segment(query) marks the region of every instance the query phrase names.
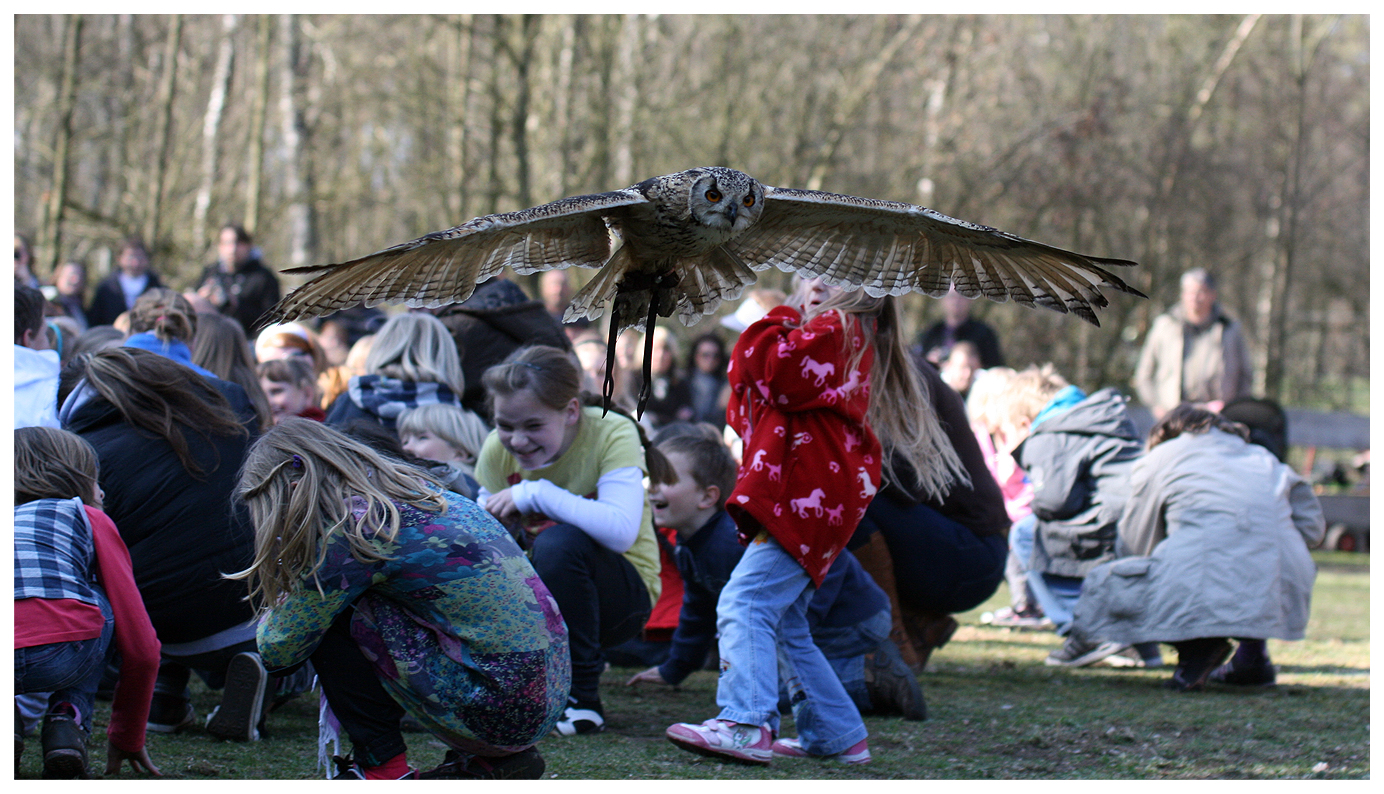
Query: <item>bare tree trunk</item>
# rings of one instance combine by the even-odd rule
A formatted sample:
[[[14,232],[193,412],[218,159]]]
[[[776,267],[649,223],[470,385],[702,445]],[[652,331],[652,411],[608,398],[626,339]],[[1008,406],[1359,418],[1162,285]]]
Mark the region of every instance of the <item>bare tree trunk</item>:
[[[590,158],[592,181],[599,189],[606,190],[613,186],[611,151],[614,121],[614,110],[610,101],[594,102],[592,126],[593,150]],[[623,18],[611,15],[595,16],[595,25],[598,31],[596,37],[599,47],[599,97],[610,98],[615,93],[616,63]]]
[[[81,36],[84,16],[74,15],[69,18],[64,35],[64,51],[60,91],[58,97],[58,122],[53,157],[53,184],[49,195],[39,250],[43,255],[47,273],[53,273],[61,259],[60,244],[69,184],[68,156],[70,145],[73,112],[75,107],[77,72],[79,61]]]
[[[485,204],[482,209],[482,214],[491,214],[498,211],[503,190],[503,180],[501,176],[501,145],[504,122],[502,115],[504,91],[501,85],[501,73],[498,48],[498,43],[492,46],[490,62],[488,91],[490,100],[487,162],[488,166]],[[497,16],[494,20],[490,38],[492,42],[500,42],[506,34],[506,28],[503,17]]]
[[[1168,219],[1173,215],[1166,210],[1180,174],[1180,166],[1203,114],[1221,80],[1260,18],[1259,13],[1244,16],[1225,46],[1179,121],[1173,122],[1161,170],[1162,174],[1150,207],[1147,239],[1136,286],[1151,295],[1154,285],[1162,281],[1163,257],[1169,247]],[[1139,336],[1146,334],[1156,309],[1149,300],[1137,309]]]
[[[281,24],[284,34],[282,68],[280,83],[280,108],[285,160],[285,188],[288,202],[287,217],[289,229],[289,262],[291,266],[302,266],[310,263],[314,257],[316,244],[314,211],[311,196],[311,181],[306,164],[308,130],[306,124],[303,97],[308,58],[296,15],[281,15]]]
[[[455,111],[449,138],[451,169],[450,183],[452,188],[448,193],[448,208],[454,222],[458,223],[466,218],[467,198],[467,170],[469,107],[471,102],[473,81],[471,73],[474,36],[473,14],[460,14],[458,20],[458,30],[454,77],[454,86],[457,93]]]
[[[558,55],[554,96],[554,122],[557,126],[559,135],[558,148],[558,196],[567,196],[570,191],[573,162],[571,124],[572,126],[573,75],[576,35],[580,17],[576,15],[569,15],[561,32],[561,43]]]
[[[844,91],[838,99],[831,124],[814,158],[807,182],[808,189],[819,190],[846,130],[854,129],[860,111],[872,93],[882,74],[899,50],[917,32],[926,18],[920,15],[912,15]]]
[[[1285,389],[1285,365],[1289,319],[1290,289],[1299,248],[1301,215],[1305,203],[1303,177],[1308,155],[1308,78],[1322,42],[1331,29],[1328,24],[1309,45],[1301,15],[1293,15],[1290,24],[1290,44],[1296,100],[1291,152],[1284,168],[1279,213],[1271,233],[1275,243],[1273,255],[1265,260],[1258,307],[1262,357],[1256,369],[1262,373],[1262,381],[1256,385],[1260,393],[1271,399],[1283,401]]]
[[[273,26],[273,17],[269,15],[260,15],[257,20],[257,32],[256,79],[251,108],[246,159],[248,172],[246,183],[243,225],[251,234],[257,234],[261,197],[261,185],[263,169],[264,134],[266,123],[270,89],[269,85]]]
[[[192,239],[195,246],[207,238],[207,217],[218,171],[218,150],[221,123],[234,68],[235,47],[234,38],[239,19],[237,15],[225,14],[222,20],[222,37],[213,71],[211,88],[204,117],[202,156],[202,179],[195,198]]]
[[[951,59],[948,59],[944,74],[927,81],[924,86],[928,99],[924,121],[923,146],[920,153],[920,174],[917,184],[917,195],[918,203],[924,206],[933,206],[936,184],[933,176],[935,165],[935,155],[940,134],[942,112],[944,107],[949,76]]]
[[[639,98],[639,87],[636,75],[636,54],[641,38],[641,17],[637,14],[628,14],[623,17],[612,79],[615,105],[615,119],[611,129],[612,141],[612,176],[614,185],[624,186],[634,183],[632,150],[635,111]]]
[[[159,118],[155,131],[156,139],[155,156],[150,177],[144,233],[146,244],[152,247],[158,246],[161,220],[163,185],[168,167],[169,152],[172,138],[173,109],[176,91],[177,58],[180,47],[182,16],[175,14],[170,17],[162,66],[163,70],[157,103]]]
[[[534,49],[541,19],[540,15],[526,14],[521,17],[519,49],[511,51],[516,73],[517,88],[511,126],[511,132],[516,158],[517,200],[520,207],[533,206],[531,166],[527,130],[532,87],[530,78]]]

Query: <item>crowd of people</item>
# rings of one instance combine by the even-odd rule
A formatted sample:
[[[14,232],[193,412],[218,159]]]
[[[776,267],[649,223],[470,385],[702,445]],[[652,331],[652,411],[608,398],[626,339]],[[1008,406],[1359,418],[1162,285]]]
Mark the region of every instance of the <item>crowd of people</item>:
[[[994,625],[1052,630],[1063,639],[1047,664],[1161,667],[1161,643],[1176,649],[1171,689],[1274,684],[1266,638],[1301,639],[1315,572],[1307,550],[1324,532],[1312,488],[1219,411],[1249,388],[1243,336],[1215,302],[1215,280],[1203,270],[1187,274],[1179,306],[1158,320],[1139,366],[1138,391],[1159,417],[1146,442],[1115,388],[1087,393],[1048,367],[1005,369],[996,334],[950,294],[942,321],[908,345],[896,301],[804,279],[791,296],[756,290],[715,330],[683,347],[666,329],[655,329],[648,409],[637,417],[639,331],[621,333],[612,352],[597,329],[561,318],[571,291],[565,270],[544,274],[539,301],[504,276],[487,282],[466,302],[434,311],[347,310],[315,324],[258,325],[280,290],[243,228],[221,229],[216,260],[187,293],[164,287],[139,239],[127,240],[88,304],[81,263],[60,266],[48,291],[33,278],[28,242],[16,237],[16,444],[15,583],[16,753],[37,732],[46,777],[86,777],[94,699],[112,698],[105,772],[159,772],[145,736],[201,727],[220,740],[270,740],[270,713],[285,701],[321,687],[323,747],[338,743],[329,774],[346,779],[537,778],[545,768],[538,741],[605,731],[602,675],[612,663],[635,668],[627,687],[675,686],[700,669],[719,670],[714,718],[668,726],[667,739],[687,751],[754,765],[805,757],[856,765],[871,760],[865,715],[928,716],[919,676],[959,627],[954,616],[985,603],[1007,579],[1012,604],[983,618]],[[411,724],[450,748],[440,767],[413,770],[403,731]],[[221,700],[210,714],[196,714],[189,692],[194,672]],[[616,386],[609,412],[597,396],[609,374]],[[797,736],[781,735],[781,715],[792,714]]]

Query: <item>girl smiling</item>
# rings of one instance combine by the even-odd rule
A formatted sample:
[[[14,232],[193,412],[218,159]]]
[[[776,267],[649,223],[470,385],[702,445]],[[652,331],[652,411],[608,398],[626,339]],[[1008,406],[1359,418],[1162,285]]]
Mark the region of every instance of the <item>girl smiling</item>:
[[[581,404],[579,370],[568,354],[553,347],[535,346],[519,350],[504,363],[488,370],[482,380],[492,401],[495,430],[482,448],[475,470],[481,489],[478,502],[503,522],[521,524],[532,540],[532,564],[556,600],[569,629],[573,675],[571,704],[555,729],[562,735],[599,732],[605,728],[598,683],[605,666],[604,649],[638,636],[660,591],[659,560],[649,503],[642,482],[649,470],[638,427],[630,418]]]

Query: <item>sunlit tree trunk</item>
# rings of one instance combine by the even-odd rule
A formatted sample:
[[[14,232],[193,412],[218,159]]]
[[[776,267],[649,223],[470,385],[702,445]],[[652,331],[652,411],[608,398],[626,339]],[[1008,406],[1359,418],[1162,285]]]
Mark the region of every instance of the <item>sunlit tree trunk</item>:
[[[53,273],[61,259],[60,246],[69,186],[69,157],[82,31],[84,19],[80,14],[69,18],[64,34],[61,86],[58,96],[58,123],[54,142],[52,187],[49,194],[42,235],[37,253],[43,257],[45,267],[34,272]]]
[[[162,75],[156,106],[159,119],[155,128],[156,143],[154,160],[151,164],[144,230],[146,244],[157,247],[161,231],[163,190],[166,175],[169,165],[176,86],[177,65],[183,19],[182,15],[175,14],[170,17],[162,65]]]
[[[473,79],[472,73],[473,63],[474,22],[472,14],[460,14],[458,18],[456,44],[453,69],[454,111],[449,137],[450,189],[447,194],[449,212],[455,222],[460,222],[467,217],[468,145]]]
[[[257,20],[257,46],[254,90],[251,100],[251,115],[249,123],[246,163],[245,204],[243,226],[253,234],[257,234],[262,195],[262,180],[264,157],[264,136],[269,102],[273,21],[273,17],[269,15],[260,15]]]
[[[635,110],[639,100],[639,86],[636,74],[636,54],[641,38],[641,17],[637,14],[629,14],[624,16],[619,36],[612,83],[615,108],[614,121],[611,131],[612,169],[613,185],[624,186],[634,183],[633,145]]]
[[[315,253],[316,243],[314,210],[312,202],[311,178],[307,164],[307,129],[303,94],[308,62],[307,44],[301,35],[299,18],[294,15],[283,15],[280,20],[283,31],[283,53],[280,86],[280,110],[285,163],[285,188],[288,204],[286,218],[289,230],[289,266],[303,266],[311,263]]]
[[[561,32],[561,42],[557,60],[554,93],[554,122],[557,128],[558,140],[558,195],[563,196],[569,195],[574,163],[572,148],[572,110],[574,83],[573,71],[577,32],[581,17],[577,15],[568,15]]]
[[[1262,356],[1257,367],[1256,390],[1267,397],[1281,401],[1284,397],[1288,332],[1294,320],[1289,315],[1290,295],[1301,235],[1301,216],[1305,202],[1303,181],[1307,158],[1308,122],[1308,79],[1321,44],[1332,29],[1332,25],[1324,24],[1315,32],[1305,31],[1302,15],[1293,15],[1289,31],[1289,43],[1294,116],[1290,135],[1291,145],[1284,167],[1278,213],[1271,224],[1272,254],[1264,259],[1258,309]]]
[[[212,83],[203,122],[202,159],[202,178],[195,198],[192,239],[196,245],[207,238],[207,216],[210,208],[218,170],[218,154],[221,124],[233,74],[235,53],[234,36],[238,26],[238,15],[228,14],[222,18],[222,36],[212,76]]]

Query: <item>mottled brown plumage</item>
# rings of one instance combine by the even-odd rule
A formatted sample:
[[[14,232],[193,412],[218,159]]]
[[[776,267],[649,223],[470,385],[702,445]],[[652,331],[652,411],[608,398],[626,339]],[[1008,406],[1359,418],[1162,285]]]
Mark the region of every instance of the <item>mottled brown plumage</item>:
[[[755,281],[755,272],[772,266],[877,296],[918,292],[938,297],[954,285],[960,294],[1069,312],[1099,326],[1094,310],[1108,305],[1100,286],[1146,297],[1104,268],[1134,262],[1081,255],[952,218],[916,205],[814,191],[767,187],[740,171],[710,166],[653,178],[620,191],[567,198],[520,211],[490,215],[345,263],[285,270],[319,275],[287,295],[270,316],[279,321],[322,315],[353,305],[401,302],[413,307],[434,307],[466,300],[476,286],[508,267],[521,274],[575,265],[600,269],[569,305],[564,319],[599,318],[611,304],[611,338],[625,327],[651,327],[655,317],[676,314],[689,327]]]

